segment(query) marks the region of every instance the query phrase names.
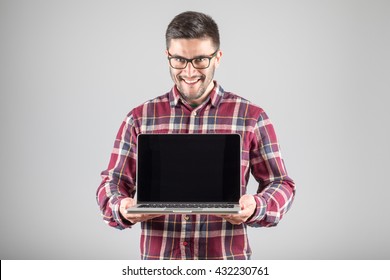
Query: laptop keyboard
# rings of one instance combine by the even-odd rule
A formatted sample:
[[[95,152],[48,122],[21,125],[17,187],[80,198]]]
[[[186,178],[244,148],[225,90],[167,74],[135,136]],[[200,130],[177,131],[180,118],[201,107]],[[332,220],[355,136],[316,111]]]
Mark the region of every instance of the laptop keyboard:
[[[232,204],[220,204],[200,203],[195,203],[175,204],[167,204],[153,203],[151,204],[142,204],[137,207],[142,208],[190,208],[232,208],[235,206]]]

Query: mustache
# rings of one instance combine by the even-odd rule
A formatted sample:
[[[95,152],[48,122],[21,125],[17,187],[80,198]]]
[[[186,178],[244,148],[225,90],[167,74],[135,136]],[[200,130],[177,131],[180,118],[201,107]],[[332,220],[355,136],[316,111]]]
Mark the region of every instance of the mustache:
[[[176,77],[180,80],[183,80],[188,79],[186,80],[193,79],[199,79],[203,80],[207,77],[204,75],[188,76],[183,75],[179,75]]]

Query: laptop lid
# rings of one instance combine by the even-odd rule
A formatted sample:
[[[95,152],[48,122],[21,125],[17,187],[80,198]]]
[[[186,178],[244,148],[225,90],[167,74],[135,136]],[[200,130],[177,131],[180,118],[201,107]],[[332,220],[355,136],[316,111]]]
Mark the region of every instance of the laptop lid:
[[[206,210],[200,208],[188,210],[169,207],[170,204],[185,204],[189,203],[212,204],[236,204],[234,210],[230,208],[230,213],[239,211],[238,202],[241,196],[241,138],[239,134],[140,134],[138,138],[137,157],[137,204],[157,204],[155,211],[142,209],[146,212],[183,212],[202,213]],[[207,212],[218,213],[227,211],[219,208],[216,212],[207,208]],[[161,204],[168,204],[168,207],[161,207]]]

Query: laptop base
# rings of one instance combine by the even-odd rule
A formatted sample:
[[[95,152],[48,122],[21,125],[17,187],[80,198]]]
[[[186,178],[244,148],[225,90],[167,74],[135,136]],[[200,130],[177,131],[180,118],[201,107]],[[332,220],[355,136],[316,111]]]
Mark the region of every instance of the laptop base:
[[[131,207],[127,209],[126,210],[127,213],[150,214],[236,214],[240,213],[240,209],[241,210],[239,205],[234,205],[233,207],[227,208],[184,208],[186,209],[178,208],[165,208],[167,207],[159,208],[149,208],[139,207],[139,205],[135,205],[134,207]]]

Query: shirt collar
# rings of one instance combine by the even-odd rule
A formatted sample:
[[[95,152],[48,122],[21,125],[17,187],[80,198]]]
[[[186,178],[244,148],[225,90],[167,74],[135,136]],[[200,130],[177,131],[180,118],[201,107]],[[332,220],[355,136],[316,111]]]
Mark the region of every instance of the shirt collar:
[[[210,93],[206,103],[210,102],[213,107],[218,107],[223,97],[224,93],[224,91],[217,81],[214,81],[214,87]],[[180,93],[175,85],[172,89],[169,94],[169,98],[170,106],[172,107],[176,107],[180,100],[183,104],[182,98]]]

